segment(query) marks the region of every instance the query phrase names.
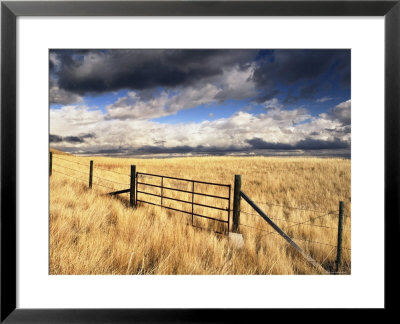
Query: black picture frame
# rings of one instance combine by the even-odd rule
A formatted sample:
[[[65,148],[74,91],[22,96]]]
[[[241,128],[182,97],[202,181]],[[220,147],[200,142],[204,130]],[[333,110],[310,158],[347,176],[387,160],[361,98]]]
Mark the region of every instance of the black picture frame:
[[[16,194],[17,190],[16,177],[16,134],[17,129],[16,120],[16,18],[20,16],[384,16],[385,22],[385,184],[385,310],[393,309],[397,303],[394,293],[399,281],[394,264],[396,257],[390,257],[390,248],[397,245],[396,239],[399,235],[399,212],[400,208],[399,183],[400,176],[399,169],[400,143],[399,139],[400,115],[400,0],[390,1],[318,1],[121,1],[2,1],[1,6],[1,318],[1,322],[10,323],[86,323],[90,322],[113,323],[146,322],[236,322],[242,314],[255,319],[264,313],[266,309],[251,310],[237,309],[215,309],[211,310],[197,309],[24,309],[16,308],[17,293],[16,288]]]

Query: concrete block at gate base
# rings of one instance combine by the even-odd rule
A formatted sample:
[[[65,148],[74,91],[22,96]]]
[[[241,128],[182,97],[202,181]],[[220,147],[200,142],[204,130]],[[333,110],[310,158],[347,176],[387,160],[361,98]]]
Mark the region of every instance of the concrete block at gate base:
[[[229,241],[234,247],[238,248],[242,248],[244,245],[244,241],[243,236],[242,234],[230,232],[229,235]]]

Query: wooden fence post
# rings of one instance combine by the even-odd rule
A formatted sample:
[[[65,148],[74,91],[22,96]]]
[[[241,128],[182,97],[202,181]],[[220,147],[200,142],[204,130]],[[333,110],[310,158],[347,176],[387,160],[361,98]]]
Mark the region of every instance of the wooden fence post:
[[[130,207],[136,208],[135,193],[135,186],[136,180],[135,182],[136,172],[136,167],[135,165],[131,165],[131,169],[130,184]]]
[[[233,211],[233,219],[232,232],[237,233],[239,233],[240,215],[240,203],[241,193],[240,195],[241,189],[241,175],[235,175],[234,186],[234,190]]]
[[[93,162],[91,159],[90,163],[90,167],[89,178],[89,188],[92,188],[92,184],[93,172]]]
[[[338,229],[337,248],[336,270],[336,274],[337,273],[339,272],[342,260],[342,238],[343,228],[344,208],[344,202],[340,200],[339,205],[339,212]]]
[[[49,174],[51,177],[52,173],[52,154],[54,153],[50,152],[49,161]]]

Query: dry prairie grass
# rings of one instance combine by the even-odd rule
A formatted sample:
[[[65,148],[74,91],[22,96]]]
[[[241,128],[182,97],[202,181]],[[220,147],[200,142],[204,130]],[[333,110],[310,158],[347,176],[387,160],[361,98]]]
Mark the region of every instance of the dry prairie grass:
[[[338,159],[262,157],[212,157],[149,159],[62,156],[53,154],[53,174],[50,180],[50,274],[263,274],[316,274],[316,269],[306,261],[278,235],[272,233],[272,228],[241,199],[241,230],[245,241],[243,249],[234,248],[225,235],[214,234],[213,229],[223,230],[223,227],[215,228],[212,221],[196,219],[196,225],[212,231],[201,230],[190,225],[192,216],[146,204],[139,204],[137,209],[130,209],[128,193],[111,198],[106,192],[128,188],[130,165],[135,163],[137,171],[233,185],[234,174],[242,174],[242,190],[266,212],[301,247],[328,270],[333,270],[336,254],[338,211],[339,199],[345,202],[344,243],[342,272],[350,274],[351,262],[350,212],[351,208],[350,185],[350,160]],[[200,186],[195,190],[227,196],[227,189]],[[87,188],[89,160],[94,160],[94,182],[92,191]],[[227,214],[197,206],[196,212],[223,218]],[[172,197],[189,200],[185,194],[167,193]],[[198,203],[210,202],[211,197],[195,198]],[[185,187],[192,185],[170,181],[170,185]],[[182,208],[182,204],[169,201],[168,206]],[[147,178],[147,183],[159,183],[159,179]],[[153,197],[146,200],[160,202]],[[145,191],[158,192],[152,188]],[[306,221],[310,223],[297,225]]]

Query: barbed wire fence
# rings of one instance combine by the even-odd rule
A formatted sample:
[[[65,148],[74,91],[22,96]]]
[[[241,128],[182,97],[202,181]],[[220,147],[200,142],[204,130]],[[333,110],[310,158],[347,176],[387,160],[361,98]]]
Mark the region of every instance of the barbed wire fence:
[[[327,266],[331,269],[335,267],[334,273],[340,273],[340,269],[342,264],[342,251],[351,251],[351,247],[343,247],[343,234],[350,234],[350,227],[344,227],[344,220],[349,217],[344,215],[344,201],[339,201],[339,209],[328,210],[324,210],[302,206],[296,206],[278,202],[266,201],[262,199],[253,200],[241,190],[241,175],[235,175],[234,195],[233,204],[233,232],[240,233],[240,225],[252,231],[257,231],[259,238],[267,237],[271,235],[280,235],[289,244],[301,254],[304,258],[322,273],[326,273],[326,270],[320,265],[328,259],[334,249],[337,250],[335,265],[331,265],[331,261],[328,261]],[[326,249],[318,249],[316,252],[321,261],[318,263],[309,253],[316,250],[310,246],[316,245],[330,247],[326,255],[321,255],[321,251]],[[307,217],[307,219],[295,220],[291,218],[294,211],[301,211],[307,213],[313,213],[313,217]],[[337,232],[337,242],[335,245],[331,240],[336,236],[331,233],[320,235],[320,229]],[[328,218],[337,215],[338,226],[332,226],[333,219]],[[249,217],[257,217],[258,222],[248,222]],[[299,246],[296,241],[306,245],[306,251]],[[247,204],[244,206],[250,209],[243,208],[240,202],[242,198]],[[262,218],[268,225],[260,223]],[[271,208],[267,214],[264,210],[267,208]],[[282,211],[277,211],[274,207],[282,209]],[[241,213],[245,214],[245,217],[240,217]],[[317,232],[311,229],[318,228]]]
[[[49,174],[52,175],[52,172],[74,179],[87,184],[90,189],[93,185],[114,191],[123,189],[122,191],[129,193],[128,188],[132,187],[132,182],[128,183],[109,179],[98,175],[93,172],[93,160],[88,164],[65,158],[64,155],[55,154],[50,151],[50,165]],[[268,217],[269,219],[289,225],[280,226],[286,231],[288,229],[295,229],[301,226],[324,228],[331,230],[339,231],[338,236],[342,232],[349,232],[350,228],[346,228],[339,222],[338,227],[329,226],[322,224],[313,224],[314,221],[323,219],[328,216],[341,214],[339,210],[324,211],[316,209],[306,208],[302,206],[284,205],[275,202],[267,201],[253,201],[259,205],[281,208],[287,210],[298,210],[313,213],[319,215],[300,222],[284,218]],[[342,249],[351,252],[351,248],[341,246],[341,236],[337,244],[328,243],[300,237],[291,236],[291,240],[296,240],[315,245],[326,246],[331,248],[321,263],[325,262],[336,248],[338,251]],[[239,226],[243,226],[252,230],[262,232],[261,236],[264,237],[271,235],[280,235],[274,230],[270,230],[247,224],[245,222],[237,220],[236,229],[237,233]],[[132,175],[96,166],[95,169],[101,170],[110,174],[127,177],[131,179]],[[239,203],[239,212],[249,216],[260,216],[259,213],[253,213],[241,208]],[[235,205],[234,208],[229,210],[233,213],[233,232],[235,232]],[[63,161],[69,163],[67,167],[58,162]],[[330,273],[340,274],[338,265],[336,271]],[[342,218],[350,218],[349,216],[342,213]],[[77,174],[68,174],[67,171],[72,171]],[[90,177],[83,178],[83,174]],[[87,170],[81,170],[83,166]],[[337,262],[341,262],[337,257]],[[119,186],[116,189],[115,185]],[[93,181],[95,179],[98,181]]]
[[[87,183],[89,187],[93,186],[93,185],[108,189],[115,191],[116,190],[130,188],[130,183],[126,183],[112,179],[106,178],[98,175],[94,173],[92,167],[89,165],[94,163],[91,160],[90,164],[85,164],[81,162],[68,159],[60,157],[61,156],[57,154],[53,154],[51,151],[50,156],[50,165],[49,169],[50,175],[54,172],[74,179],[84,183]],[[129,178],[131,177],[131,175],[120,172],[115,171],[106,169],[95,165],[95,169],[96,169],[108,172],[111,174],[115,174],[119,176],[123,175]],[[63,161],[69,163],[68,166],[62,164],[58,161]],[[68,171],[72,171],[77,174],[73,174],[67,173]],[[88,177],[85,179],[82,174],[86,175]],[[82,166],[86,168],[86,170],[82,170]],[[114,186],[117,185],[118,187]]]
[[[304,221],[294,221],[283,218],[269,217],[272,220],[278,222],[280,227],[286,232],[291,230],[291,239],[295,241],[299,241],[305,244],[317,245],[330,248],[324,257],[320,259],[320,263],[324,264],[332,254],[334,250],[338,250],[338,245],[331,242],[322,241],[309,238],[301,237],[301,235],[295,234],[296,230],[300,231],[299,227],[305,226],[307,227],[314,228],[313,227],[326,229],[329,231],[334,231],[337,233],[340,227],[329,226],[321,224],[315,224],[316,219],[322,222],[324,219],[330,216],[336,216],[339,214],[339,210],[325,211],[306,208],[302,207],[282,205],[274,203],[257,201],[257,204],[268,206],[278,207],[283,209],[298,210],[311,213],[318,214],[318,216],[310,217]],[[240,225],[260,233],[260,237],[265,237],[271,235],[279,235],[275,230],[269,230],[247,224],[241,220]],[[258,216],[258,214],[249,212],[246,210],[241,209],[240,212],[250,216]],[[351,252],[351,248],[342,246],[341,249]],[[345,234],[351,230],[348,228],[341,228]],[[340,274],[347,273],[345,272],[341,272],[338,270],[330,273]],[[331,236],[327,235],[325,236],[334,237],[334,235]],[[349,217],[344,215],[343,215],[345,217]]]
[[[317,219],[321,219],[324,217],[332,215],[338,215],[339,211],[340,210],[336,210],[328,212],[319,211],[297,207],[291,206],[291,209],[301,210],[310,212],[314,212],[323,213],[322,215],[316,217],[312,217],[306,221],[300,222],[291,221],[286,219],[270,217],[269,218],[275,221],[291,224],[288,226],[281,226],[285,231],[289,228],[292,228],[300,226],[306,226],[313,227],[324,228],[337,231],[338,227],[327,226],[325,225],[313,224],[311,223]],[[291,236],[292,240],[299,241],[317,245],[327,246],[332,248],[321,262],[324,263],[338,246],[335,244],[324,242],[317,241],[295,236]],[[268,230],[247,224],[243,222],[240,222],[240,226],[244,226],[253,230],[266,233],[259,236],[264,237],[272,234],[274,235],[278,235],[277,232]],[[245,211],[241,209],[241,213],[252,216],[258,216],[258,214]],[[284,208],[289,208],[288,206],[282,205],[273,204],[273,206]],[[345,247],[341,248],[347,251],[351,251],[351,248]],[[263,202],[258,202],[258,204],[264,204],[268,205],[270,203]],[[350,230],[347,228],[343,228],[343,233]]]

